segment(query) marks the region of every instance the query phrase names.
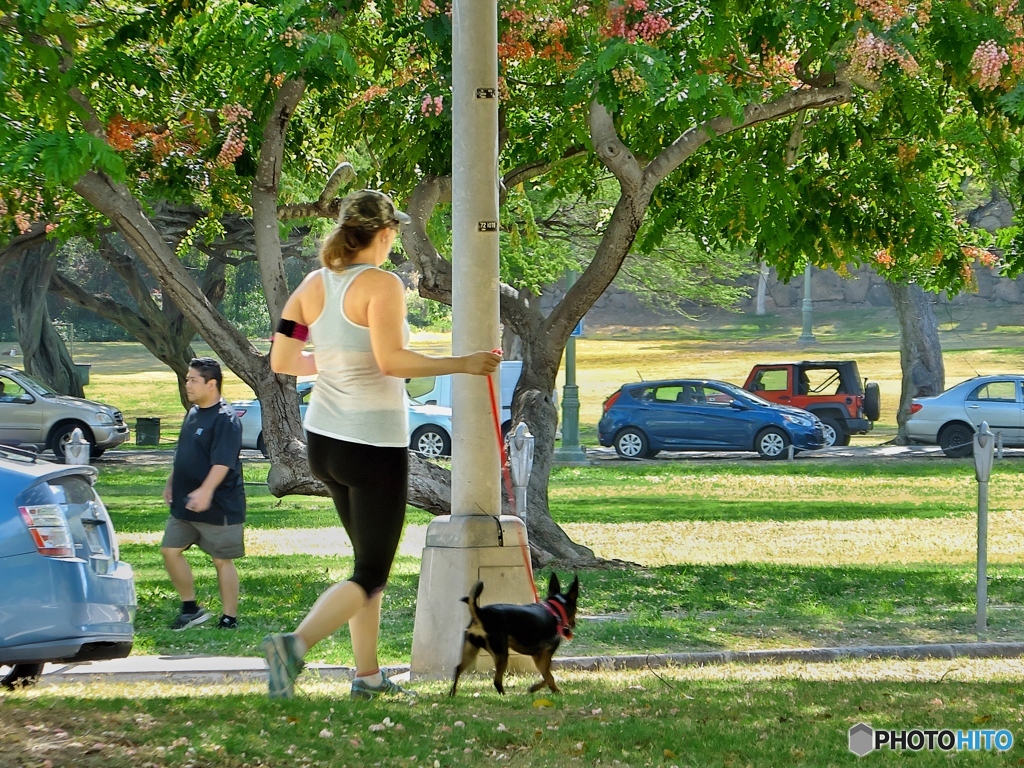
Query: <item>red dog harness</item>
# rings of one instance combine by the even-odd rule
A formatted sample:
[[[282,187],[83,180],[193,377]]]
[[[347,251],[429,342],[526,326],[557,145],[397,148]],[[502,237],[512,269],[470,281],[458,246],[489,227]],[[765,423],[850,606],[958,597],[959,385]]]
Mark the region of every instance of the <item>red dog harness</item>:
[[[544,601],[543,605],[556,620],[558,623],[558,634],[567,641],[572,640],[573,634],[564,605],[561,602],[554,599]]]

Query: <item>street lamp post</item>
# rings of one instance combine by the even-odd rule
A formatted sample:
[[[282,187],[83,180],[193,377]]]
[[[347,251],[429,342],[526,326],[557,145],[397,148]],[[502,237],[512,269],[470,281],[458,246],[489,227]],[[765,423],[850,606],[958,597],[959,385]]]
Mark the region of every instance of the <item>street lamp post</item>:
[[[576,358],[575,349],[576,337],[571,335],[566,344],[565,353],[565,382],[561,398],[562,412],[561,445],[556,450],[554,456],[555,461],[566,464],[587,464],[586,455],[579,442],[579,389],[576,383]],[[566,277],[566,290],[568,291],[576,281],[576,272],[569,270]]]
[[[805,268],[804,275],[804,295],[802,305],[802,331],[797,342],[808,344],[817,342],[812,329],[812,316],[813,308],[811,286],[811,274],[812,266],[809,261]]]
[[[533,587],[518,544],[526,541],[525,523],[516,516],[501,516],[499,447],[493,427],[488,384],[481,376],[453,376],[452,514],[434,518],[427,531],[418,592],[411,662],[413,676],[435,678],[450,676],[460,658],[462,633],[469,619],[467,608],[459,601],[477,580],[484,581],[486,602],[528,603],[533,600]],[[453,231],[453,353],[460,354],[500,347],[499,312],[497,4],[487,0],[455,0],[453,11],[453,186],[452,191]],[[526,669],[526,663],[513,657],[514,668]],[[499,375],[496,371],[490,382],[500,391]]]

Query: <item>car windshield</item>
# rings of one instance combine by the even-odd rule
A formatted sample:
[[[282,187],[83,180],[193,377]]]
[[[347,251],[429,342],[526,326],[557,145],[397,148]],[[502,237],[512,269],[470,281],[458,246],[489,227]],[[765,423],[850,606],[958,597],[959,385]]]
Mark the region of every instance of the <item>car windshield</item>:
[[[763,399],[755,394],[727,382],[716,382],[715,386],[722,390],[741,402],[752,402],[761,405],[771,406],[773,404],[768,401]]]
[[[48,385],[35,378],[21,372],[22,377],[31,381],[37,391],[44,397],[51,397],[58,396],[60,393],[55,390]]]

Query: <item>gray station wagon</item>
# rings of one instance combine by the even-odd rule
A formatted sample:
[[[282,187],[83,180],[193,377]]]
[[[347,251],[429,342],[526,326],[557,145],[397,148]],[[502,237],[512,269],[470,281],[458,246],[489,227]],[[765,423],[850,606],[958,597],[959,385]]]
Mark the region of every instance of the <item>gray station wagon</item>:
[[[80,429],[85,440],[89,441],[91,458],[97,458],[106,450],[117,446],[129,438],[129,430],[120,411],[111,406],[88,400],[62,395],[20,370],[0,364],[0,444],[33,449],[40,451],[51,449],[58,458],[64,458],[64,448],[76,427]]]

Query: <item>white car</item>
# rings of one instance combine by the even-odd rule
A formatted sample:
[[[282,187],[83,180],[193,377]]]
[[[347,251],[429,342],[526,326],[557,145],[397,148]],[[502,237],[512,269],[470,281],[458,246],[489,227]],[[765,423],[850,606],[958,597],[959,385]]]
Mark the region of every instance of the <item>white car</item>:
[[[1007,374],[975,377],[951,387],[939,395],[912,399],[906,424],[907,436],[914,442],[939,445],[948,457],[964,457],[973,453],[973,438],[983,422],[987,422],[990,430],[995,433],[1001,433],[1003,446],[1024,448],[1024,374]]]
[[[410,448],[427,457],[435,458],[451,455],[451,408],[434,404],[425,405],[409,400]],[[263,435],[262,410],[258,399],[235,401],[231,403],[242,426],[242,448],[259,450],[263,455],[267,456]],[[300,417],[304,416],[313,387],[314,381],[307,381],[296,384],[300,399]]]

